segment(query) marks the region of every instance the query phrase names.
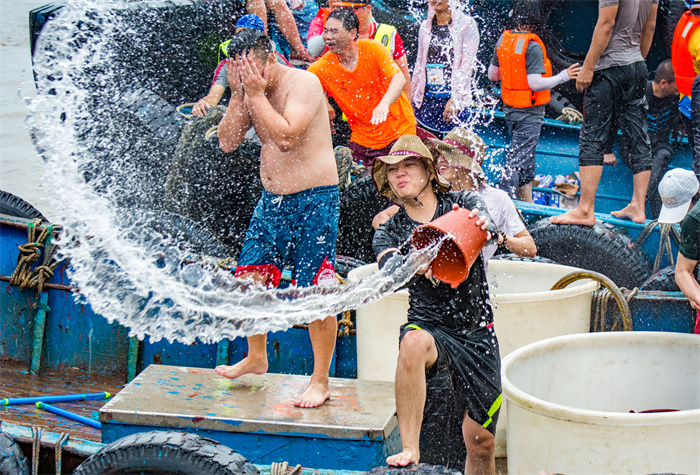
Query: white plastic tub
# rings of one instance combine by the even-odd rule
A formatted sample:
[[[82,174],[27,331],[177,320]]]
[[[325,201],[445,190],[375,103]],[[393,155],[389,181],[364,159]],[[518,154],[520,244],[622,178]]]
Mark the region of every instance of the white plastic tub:
[[[562,290],[550,291],[551,286],[563,276],[581,269],[553,264],[499,260],[490,260],[488,271],[488,277],[492,304],[494,308],[494,325],[498,339],[502,358],[516,349],[533,342],[560,335],[588,332],[590,327],[590,309],[593,292],[598,288],[598,283],[591,281],[579,281]],[[397,362],[399,329],[407,320],[408,290],[402,290],[372,304],[358,308],[356,314],[358,379],[393,381]],[[502,405],[496,436],[496,457],[506,457],[505,409]],[[348,281],[357,281],[377,270],[377,264],[369,264],[349,272]]]
[[[542,470],[570,475],[599,473],[616,474],[682,473],[700,474],[700,337],[690,334],[651,332],[615,332],[563,336],[535,343],[515,351],[503,360],[503,392],[507,400],[508,474],[535,474]],[[657,409],[678,409],[678,412],[638,413]]]

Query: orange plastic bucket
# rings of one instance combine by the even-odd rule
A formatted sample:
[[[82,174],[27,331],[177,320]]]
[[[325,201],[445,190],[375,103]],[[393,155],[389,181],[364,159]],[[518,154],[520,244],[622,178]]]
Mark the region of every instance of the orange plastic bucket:
[[[438,254],[431,264],[433,276],[439,280],[449,284],[455,288],[467,278],[471,267],[479,255],[487,239],[487,233],[475,224],[479,216],[469,218],[470,211],[454,205],[453,210],[429,223],[422,225],[414,230],[411,240],[412,246],[419,249],[434,245],[446,235],[449,237],[441,244]]]

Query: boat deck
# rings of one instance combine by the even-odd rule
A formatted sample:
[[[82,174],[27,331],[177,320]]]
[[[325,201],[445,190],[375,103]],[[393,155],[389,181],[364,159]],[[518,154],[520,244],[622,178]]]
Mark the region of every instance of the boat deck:
[[[42,371],[39,375],[30,375],[27,364],[3,361],[0,365],[0,399],[11,398],[100,392],[107,391],[114,396],[125,384],[126,374],[104,374],[89,372],[76,368],[67,368]],[[97,442],[101,441],[101,430],[38,409],[34,404],[20,405],[0,406],[0,421],[30,427],[36,425],[47,431],[58,433],[67,433],[71,439],[77,438]],[[98,421],[99,409],[108,401],[104,400],[90,400],[54,404],[58,407]]]

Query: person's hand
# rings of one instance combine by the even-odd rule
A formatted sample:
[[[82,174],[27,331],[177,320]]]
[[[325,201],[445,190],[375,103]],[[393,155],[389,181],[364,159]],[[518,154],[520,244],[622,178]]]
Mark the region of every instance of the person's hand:
[[[389,112],[389,107],[380,101],[380,102],[377,106],[372,113],[371,124],[376,125],[381,123],[385,121]]]
[[[689,302],[692,308],[696,310],[700,310],[700,303],[695,301],[695,300],[688,298]]]
[[[459,111],[454,105],[451,97],[447,102],[444,109],[442,116],[443,122],[450,122],[452,118],[457,117]]]
[[[576,86],[577,90],[582,92],[590,86],[592,82],[593,76],[593,70],[588,69],[584,67],[580,69],[577,75]]]
[[[267,83],[266,77],[269,73],[267,63],[261,73],[256,64],[250,56],[250,54],[242,57],[236,62],[240,72],[241,82],[246,94],[250,97],[256,96],[264,94]]]
[[[566,69],[569,79],[576,79],[580,72],[582,68],[578,65],[581,63],[575,63]]]
[[[474,224],[484,231],[487,231],[487,241],[491,240],[491,234],[488,230],[489,224],[488,220],[483,216],[479,216],[478,209],[474,208],[476,209],[471,210],[469,214],[469,218],[474,218],[478,216],[478,218]],[[459,205],[453,205],[453,209]]]
[[[429,265],[423,268],[418,270],[416,273],[420,275],[424,275],[425,279],[426,278],[430,280],[433,274],[431,265],[429,263]]]
[[[206,114],[208,109],[209,109],[213,106],[204,99],[200,99],[192,108],[192,114],[197,117],[204,117]]]
[[[239,68],[236,59],[232,58],[228,58],[226,63],[227,69],[227,80],[231,93],[231,97],[243,101],[244,92],[241,80]]]

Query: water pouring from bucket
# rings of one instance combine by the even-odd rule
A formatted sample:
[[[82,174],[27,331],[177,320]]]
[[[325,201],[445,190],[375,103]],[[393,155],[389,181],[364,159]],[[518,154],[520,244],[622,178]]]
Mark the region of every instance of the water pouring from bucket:
[[[455,203],[451,211],[429,223],[420,226],[414,230],[411,240],[411,245],[417,249],[421,249],[432,246],[447,236],[444,240],[435,259],[431,262],[432,275],[439,280],[448,284],[454,289],[467,278],[470,270],[487,241],[487,231],[481,229],[476,223],[479,217],[471,215],[469,210],[460,207]]]

